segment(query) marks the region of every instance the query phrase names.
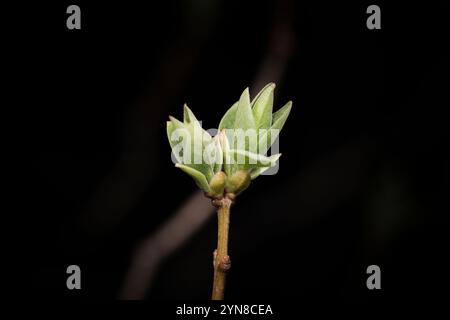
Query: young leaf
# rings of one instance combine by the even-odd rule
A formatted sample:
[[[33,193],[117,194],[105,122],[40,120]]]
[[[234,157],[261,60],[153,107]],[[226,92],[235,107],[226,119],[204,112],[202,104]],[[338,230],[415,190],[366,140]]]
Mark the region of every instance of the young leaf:
[[[292,105],[292,101],[288,101],[285,105],[273,114],[273,118],[272,127],[275,127],[280,130],[283,126],[290,112]]]
[[[184,145],[187,141],[184,141],[184,134],[188,132],[183,123],[171,116],[169,116],[170,121],[167,122],[167,132],[169,143],[171,147],[173,153],[178,163],[182,163],[183,162],[182,155],[179,154],[178,150],[174,152],[174,148],[180,144]],[[174,135],[175,130],[180,130],[175,133]],[[184,152],[184,147],[183,150]]]
[[[174,130],[174,126],[172,122],[171,121],[167,121],[166,124],[166,129],[167,135],[169,142],[170,145],[173,149],[173,141],[171,139],[172,134]]]
[[[212,138],[206,131],[202,129],[198,121],[193,121],[187,124],[184,123],[169,115],[170,120],[173,125],[173,130],[180,130],[181,133],[186,133],[181,142],[183,153],[183,157],[180,162],[183,164],[203,173],[208,180],[213,176],[213,166],[205,162],[203,158],[203,152],[205,147],[212,142]]]
[[[224,115],[221,120],[218,128],[219,130],[224,129],[230,129],[234,128],[234,124],[235,120],[236,112],[238,106],[238,102],[235,102],[227,111]]]
[[[273,93],[275,88],[275,83],[270,83],[264,87],[258,94],[255,98],[252,103],[252,109],[255,120],[256,126],[257,129],[261,128],[265,129],[269,128],[272,122]]]
[[[269,157],[259,154],[254,153],[247,151],[233,149],[229,151],[233,158],[239,169],[249,170],[253,168],[260,167],[271,167],[275,165],[277,160],[282,154],[276,154]]]
[[[270,168],[271,167],[258,167],[260,168],[255,168],[250,171],[251,180],[253,180],[261,174]]]
[[[167,121],[167,134],[170,146],[172,150],[175,146],[175,141],[172,140],[172,134],[175,128],[174,129],[174,125],[171,121]],[[174,152],[175,157],[178,163],[182,162],[182,160],[176,152]]]
[[[255,122],[251,108],[249,91],[247,87],[241,95],[236,112],[235,120],[233,129],[240,129],[247,130],[245,129],[255,128]]]
[[[174,129],[180,129],[185,128],[185,127],[184,123],[180,121],[172,116],[169,116],[169,118],[171,122],[172,124],[173,122]]]
[[[258,153],[265,154],[276,139],[284,125],[289,114],[291,110],[292,104],[291,100],[287,104],[273,114],[273,121],[270,129],[262,133],[259,137],[259,148]]]
[[[192,168],[182,164],[177,163],[175,166],[183,171],[192,177],[195,181],[199,188],[206,192],[211,192],[210,187],[206,178],[202,173]]]
[[[198,121],[195,116],[191,110],[187,105],[188,104],[184,104],[184,108],[183,121],[186,125],[187,124],[194,122],[198,122]]]
[[[202,129],[198,121],[195,121],[188,125],[189,130],[191,134],[191,164],[185,164],[203,173],[208,181],[212,178],[214,165],[213,163],[207,163],[204,157],[204,151],[207,146],[213,142],[211,136],[206,131]]]

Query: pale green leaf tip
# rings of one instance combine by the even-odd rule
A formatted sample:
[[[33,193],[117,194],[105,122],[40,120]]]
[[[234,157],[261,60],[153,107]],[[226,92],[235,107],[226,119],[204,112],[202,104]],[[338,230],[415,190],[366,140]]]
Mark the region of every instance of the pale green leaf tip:
[[[182,169],[186,167],[186,166],[180,163],[176,163],[175,166],[177,168]]]
[[[197,121],[197,120],[194,114],[190,108],[188,107],[186,103],[183,106],[183,112],[184,110],[183,119],[184,123],[188,124],[192,122]]]
[[[278,161],[282,154],[280,153],[275,155],[274,155],[272,160],[274,164],[275,163],[277,162],[275,161]]]
[[[293,104],[291,100],[289,101],[285,104],[285,108],[289,110],[289,113],[292,107],[292,103]]]
[[[184,122],[190,122],[189,115],[189,109],[186,103],[183,106],[183,118]]]

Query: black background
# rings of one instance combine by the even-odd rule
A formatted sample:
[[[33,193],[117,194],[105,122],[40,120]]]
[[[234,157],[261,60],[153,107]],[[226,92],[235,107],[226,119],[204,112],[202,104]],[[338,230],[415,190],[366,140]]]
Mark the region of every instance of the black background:
[[[222,115],[248,85],[253,96],[259,88],[253,88],[269,51],[285,65],[277,82],[275,110],[291,99],[294,106],[280,138],[282,156],[278,175],[258,178],[233,207],[230,250],[233,264],[227,285],[227,298],[269,302],[282,298],[337,298],[364,299],[438,295],[448,282],[448,114],[448,56],[445,51],[448,4],[437,2],[381,4],[382,30],[366,29],[366,7],[373,3],[307,2],[285,0],[252,2],[235,1],[93,2],[83,1],[25,5],[12,11],[18,16],[9,25],[14,57],[9,60],[18,71],[11,80],[19,89],[11,108],[18,120],[10,139],[20,158],[19,201],[11,214],[21,219],[12,243],[26,243],[15,252],[28,263],[27,283],[15,285],[22,296],[117,299],[136,246],[168,220],[196,188],[194,182],[172,165],[164,126],[169,114],[181,119],[185,101],[208,129],[217,125]],[[211,219],[162,264],[145,299],[209,299],[212,278],[211,254],[216,242],[216,219]],[[374,263],[382,267],[382,290],[370,292],[366,287],[366,267]],[[82,267],[82,291],[66,290],[66,267],[72,263]],[[66,7],[72,3],[81,6],[82,30],[66,29]],[[280,49],[275,39],[287,36],[289,44]]]

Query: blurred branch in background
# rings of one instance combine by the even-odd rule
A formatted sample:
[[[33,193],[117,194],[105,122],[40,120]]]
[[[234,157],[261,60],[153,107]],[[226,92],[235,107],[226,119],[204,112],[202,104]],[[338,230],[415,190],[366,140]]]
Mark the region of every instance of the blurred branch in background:
[[[209,199],[204,196],[203,192],[198,191],[194,193],[166,223],[153,234],[143,241],[139,246],[135,252],[131,266],[127,273],[124,287],[120,294],[120,298],[127,299],[140,299],[144,297],[148,286],[152,283],[153,277],[157,271],[158,266],[162,260],[188,240],[193,233],[198,230],[211,215],[213,211]]]
[[[191,195],[185,204],[158,230],[141,243],[135,253],[124,281],[123,287],[118,296],[122,299],[141,299],[145,297],[145,293],[152,284],[152,280],[162,260],[186,242],[212,215],[215,210],[204,196],[202,192],[198,191]],[[287,66],[289,59],[292,55],[295,47],[295,39],[292,28],[293,18],[292,1],[288,0],[278,1],[274,16],[272,28],[269,35],[267,51],[253,85],[253,92],[257,92],[268,82],[280,83]]]
[[[154,78],[148,85],[149,89],[130,110],[126,120],[127,124],[123,133],[123,139],[121,156],[113,169],[98,185],[90,202],[83,215],[82,227],[95,237],[101,237],[112,231],[135,206],[147,188],[158,166],[159,157],[155,156],[154,152],[157,148],[160,128],[166,117],[165,111],[182,90],[187,83],[186,79],[191,73],[198,59],[202,46],[208,38],[217,14],[220,1],[208,1],[208,6],[199,0],[187,10],[183,28],[180,35],[169,47],[159,63]],[[151,41],[149,38],[142,41]]]

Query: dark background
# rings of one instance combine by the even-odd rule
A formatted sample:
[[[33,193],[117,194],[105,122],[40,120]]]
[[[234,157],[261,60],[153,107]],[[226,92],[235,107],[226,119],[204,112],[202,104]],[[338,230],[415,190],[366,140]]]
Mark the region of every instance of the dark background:
[[[280,138],[281,163],[278,175],[258,178],[233,206],[230,239],[232,266],[227,285],[226,298],[269,302],[282,298],[360,298],[438,295],[448,282],[449,205],[448,138],[448,54],[444,53],[448,4],[437,2],[390,4],[378,2],[352,3],[280,0],[281,1],[184,1],[149,2],[63,2],[56,4],[36,4],[16,9],[22,19],[10,25],[21,36],[11,38],[19,53],[19,91],[14,104],[20,120],[15,132],[24,140],[20,148],[25,176],[20,182],[19,216],[21,223],[13,241],[26,243],[19,255],[34,263],[19,294],[37,297],[95,298],[118,299],[137,248],[143,240],[158,231],[196,190],[194,182],[172,165],[165,129],[168,114],[181,118],[183,102],[187,102],[206,128],[214,127],[247,85],[253,97],[266,82],[276,81],[275,110],[291,99],[295,103]],[[161,262],[153,280],[140,298],[157,299],[209,299],[212,281],[211,255],[216,243],[216,222],[213,216]],[[82,291],[66,290],[66,268],[73,263],[82,269]],[[372,264],[380,265],[382,290],[370,292],[366,287],[366,267]],[[66,29],[66,7],[72,3],[81,6],[82,30]],[[366,29],[366,7],[371,4],[380,4],[382,30]]]

